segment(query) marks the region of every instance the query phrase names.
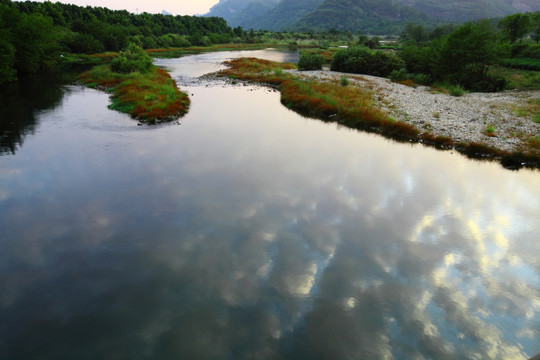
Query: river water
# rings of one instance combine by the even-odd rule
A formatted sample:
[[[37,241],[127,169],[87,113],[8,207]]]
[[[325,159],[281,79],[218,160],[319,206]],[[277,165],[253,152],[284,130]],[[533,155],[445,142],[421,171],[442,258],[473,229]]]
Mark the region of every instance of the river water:
[[[295,60],[296,52],[265,51],[213,53],[160,61],[191,97],[191,111],[177,123],[143,127],[127,116],[108,109],[108,94],[74,85],[57,86],[49,106],[27,107],[30,100],[9,100],[14,107],[4,110],[0,175],[0,359],[527,359],[540,351],[540,173],[536,171],[511,172],[494,163],[473,161],[455,153],[401,143],[299,116],[279,103],[279,93],[266,88],[201,81],[194,78],[222,67],[221,61],[242,55],[282,61]],[[17,101],[28,111],[15,111]]]

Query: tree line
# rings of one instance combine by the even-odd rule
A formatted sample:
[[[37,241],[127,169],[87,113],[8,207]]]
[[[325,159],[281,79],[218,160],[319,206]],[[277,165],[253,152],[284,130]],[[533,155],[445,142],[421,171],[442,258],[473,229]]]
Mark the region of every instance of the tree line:
[[[16,80],[18,75],[23,74],[34,73],[44,67],[54,67],[59,62],[61,53],[97,53],[105,51],[118,51],[133,43],[145,48],[197,46],[231,42],[236,37],[244,34],[242,29],[231,29],[224,19],[215,17],[176,16],[144,13],[138,14],[98,7],[82,7],[74,5],[48,2],[13,2],[9,0],[0,0],[0,83]]]
[[[331,70],[388,77],[395,81],[411,80],[415,83],[429,85],[436,83],[455,88],[477,91],[499,91],[507,88],[508,83],[505,77],[493,69],[502,66],[530,70],[540,70],[540,13],[519,13],[499,19],[470,22],[460,25],[441,25],[428,32],[422,25],[411,23],[405,26],[399,41],[399,45],[395,51],[389,51],[374,49],[373,38],[369,39],[360,35],[358,43],[334,53],[331,64]],[[300,57],[299,70],[311,70],[322,67],[323,59],[305,51]]]
[[[404,70],[412,77],[425,82],[445,82],[475,91],[498,91],[507,87],[507,80],[502,76],[491,70],[498,66],[507,66],[526,69],[520,63],[534,64],[538,67],[532,70],[540,70],[540,13],[518,13],[501,19],[483,20],[475,22],[469,22],[460,26],[453,25],[441,26],[430,32],[426,31],[419,25],[408,24],[401,35],[402,48],[398,54],[405,64]],[[401,76],[405,75],[402,70]]]

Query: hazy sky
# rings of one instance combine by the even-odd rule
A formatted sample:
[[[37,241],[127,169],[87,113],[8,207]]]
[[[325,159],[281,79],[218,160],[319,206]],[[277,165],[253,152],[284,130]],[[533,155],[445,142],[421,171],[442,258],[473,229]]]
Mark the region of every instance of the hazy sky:
[[[141,0],[62,0],[58,2],[73,4],[81,6],[87,6],[106,7],[112,9],[124,9],[134,13],[146,12],[153,13],[160,13],[163,9],[174,15],[188,15],[203,14],[207,12],[212,6],[216,4],[219,0]],[[52,2],[56,2],[59,0],[52,0]]]

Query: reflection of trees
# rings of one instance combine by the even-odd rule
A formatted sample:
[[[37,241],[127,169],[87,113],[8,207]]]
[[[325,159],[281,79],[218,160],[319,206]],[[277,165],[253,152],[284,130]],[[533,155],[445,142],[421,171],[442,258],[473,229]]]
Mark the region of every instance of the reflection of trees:
[[[29,78],[23,79],[17,84],[13,84],[0,92],[0,155],[11,154],[15,154],[16,150],[22,145],[26,136],[34,132],[37,124],[37,120],[35,116],[36,112],[53,108],[59,104],[66,89],[61,87],[61,85],[70,83],[73,79],[74,73],[69,71],[55,74],[47,73],[36,74]]]

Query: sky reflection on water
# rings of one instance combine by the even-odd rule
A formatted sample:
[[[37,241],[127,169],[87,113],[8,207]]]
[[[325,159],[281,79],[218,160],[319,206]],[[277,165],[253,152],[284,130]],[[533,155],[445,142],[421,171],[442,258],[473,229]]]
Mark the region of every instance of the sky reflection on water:
[[[540,211],[540,173],[504,170],[498,164],[474,162],[456,154],[403,144],[300,117],[279,104],[279,93],[255,87],[184,86],[192,96],[192,108],[180,125],[140,126],[126,116],[106,109],[108,95],[75,86],[55,110],[40,114],[37,130],[14,155],[0,157],[0,352],[6,359],[96,359],[184,358],[189,359],[524,359],[540,351],[540,244],[538,240]],[[190,59],[170,61],[173,74],[188,68]]]

